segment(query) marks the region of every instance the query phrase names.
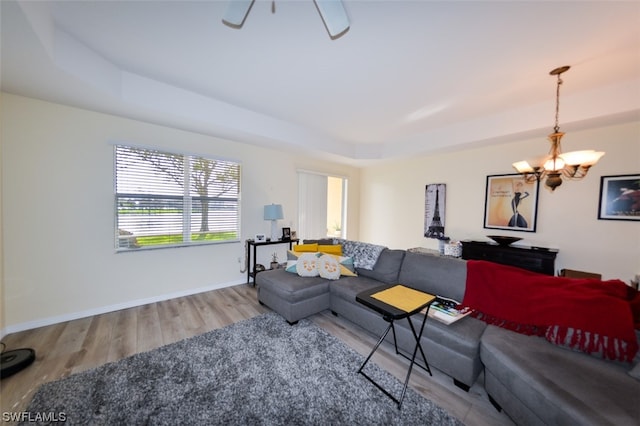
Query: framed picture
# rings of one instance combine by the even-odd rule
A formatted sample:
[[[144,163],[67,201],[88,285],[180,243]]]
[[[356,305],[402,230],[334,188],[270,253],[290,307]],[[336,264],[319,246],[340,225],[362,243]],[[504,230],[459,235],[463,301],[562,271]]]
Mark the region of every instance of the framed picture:
[[[258,242],[266,242],[266,235],[264,234],[256,234],[255,237],[255,241]]]
[[[598,215],[598,219],[605,220],[617,220],[640,221],[640,174],[631,174],[629,175],[601,176],[599,203]]]
[[[283,241],[287,241],[291,239],[291,231],[290,227],[283,227],[282,230],[282,239]]]
[[[521,174],[506,174],[504,175],[493,175],[487,176],[486,185],[484,221],[484,228],[493,229],[500,229],[513,231],[536,232],[539,182],[535,181],[528,184]]]
[[[425,205],[424,228],[424,236],[427,238],[432,238],[441,239],[445,238],[445,212],[446,190],[446,184],[428,184],[425,188]]]

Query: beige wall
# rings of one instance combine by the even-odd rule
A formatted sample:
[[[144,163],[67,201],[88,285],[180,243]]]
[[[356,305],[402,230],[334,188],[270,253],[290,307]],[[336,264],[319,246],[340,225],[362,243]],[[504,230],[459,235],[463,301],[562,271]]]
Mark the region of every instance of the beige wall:
[[[4,329],[12,331],[177,295],[244,282],[246,276],[240,272],[239,258],[244,259],[244,243],[235,243],[123,253],[116,254],[114,249],[113,142],[125,142],[239,160],[242,164],[242,189],[241,218],[243,239],[268,231],[271,225],[262,218],[263,206],[272,202],[283,204],[285,219],[278,224],[297,229],[297,169],[304,169],[348,177],[354,195],[359,193],[359,170],[315,159],[178,130],[12,95],[4,93],[2,97],[2,205],[4,256]],[[350,201],[350,220],[357,224],[359,199],[355,195]],[[272,250],[260,250],[259,262],[268,264]],[[358,239],[357,226],[348,237]],[[284,260],[285,245],[277,248]]]
[[[341,237],[342,215],[343,206],[342,205],[343,179],[341,178],[329,176],[327,187],[328,192],[327,209],[327,235],[337,237]],[[340,227],[340,231],[335,228],[338,226]]]
[[[495,146],[410,159],[367,168],[361,173],[360,239],[396,248],[425,247],[437,249],[437,240],[423,238],[424,222],[424,193],[426,183],[446,183],[446,234],[453,239],[487,240],[485,235],[496,234],[523,237],[522,244],[559,248],[556,269],[568,268],[602,273],[604,278],[619,278],[627,282],[636,274],[640,273],[640,223],[597,219],[600,176],[636,173],[640,173],[640,122],[582,131],[568,131],[563,141],[563,151],[586,149],[604,150],[606,154],[583,181],[566,181],[552,193],[541,185],[539,198],[537,232],[533,233],[483,229],[483,222],[486,175],[512,173],[511,162],[547,153],[549,146],[544,133],[537,138]]]
[[[566,182],[553,193],[540,189],[537,233],[525,233],[482,229],[486,174],[511,173],[510,162],[546,152],[549,145],[543,137],[496,146],[422,157],[358,169],[301,156],[2,93],[0,124],[2,147],[2,194],[1,205],[3,264],[0,276],[0,331],[9,332],[155,300],[243,282],[245,278],[236,259],[244,257],[244,244],[238,243],[115,254],[113,246],[113,141],[233,158],[242,162],[242,238],[269,231],[269,224],[262,219],[262,205],[276,202],[284,205],[285,219],[279,225],[297,229],[297,169],[305,169],[349,178],[348,238],[383,244],[393,248],[437,247],[436,241],[423,238],[424,185],[443,182],[447,184],[446,231],[453,239],[483,239],[486,234],[495,233],[524,236],[523,243],[559,248],[557,266],[599,272],[606,278],[621,278],[627,281],[640,271],[640,224],[596,219],[600,176],[640,172],[640,122],[579,132],[568,132],[563,142],[565,151],[587,148],[601,149],[608,152],[584,181]],[[268,263],[271,250],[263,250],[258,261]],[[284,247],[277,249],[284,256]]]

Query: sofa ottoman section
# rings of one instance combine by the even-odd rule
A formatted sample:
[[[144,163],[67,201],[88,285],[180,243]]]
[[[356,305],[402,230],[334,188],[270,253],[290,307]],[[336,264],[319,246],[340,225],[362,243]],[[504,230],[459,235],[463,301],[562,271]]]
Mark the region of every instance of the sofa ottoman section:
[[[319,277],[303,277],[287,272],[283,268],[261,272],[256,277],[257,293],[259,302],[267,306],[284,317],[291,324],[295,324],[298,320],[330,308],[329,280]]]
[[[631,365],[602,360],[596,357],[551,344],[545,338],[524,335],[493,326],[488,326],[483,334],[481,346],[481,358],[485,368],[485,388],[490,396],[517,424],[528,425],[637,425],[640,418],[640,381],[628,375]]]

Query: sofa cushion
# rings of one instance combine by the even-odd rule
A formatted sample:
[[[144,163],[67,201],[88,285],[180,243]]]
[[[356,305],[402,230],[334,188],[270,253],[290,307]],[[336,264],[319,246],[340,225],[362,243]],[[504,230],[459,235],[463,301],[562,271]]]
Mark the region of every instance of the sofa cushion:
[[[326,245],[330,245],[334,244],[334,239],[332,238],[326,238],[324,239],[304,239],[304,244],[313,244]]]
[[[355,303],[356,295],[361,292],[375,287],[379,287],[385,284],[367,277],[359,276],[357,277],[341,277],[339,280],[330,282],[329,288],[331,292],[331,297],[338,297],[349,301]]]
[[[461,259],[453,258],[430,254],[407,252],[401,266],[398,281],[403,284],[432,294],[454,299],[458,301],[462,301],[464,297],[466,282],[466,261]]]
[[[259,273],[256,278],[256,282],[261,289],[265,289],[276,295],[281,299],[290,303],[294,303],[310,299],[317,296],[328,292],[329,281],[319,277],[301,277],[296,274],[287,273],[284,269],[277,269]]]
[[[358,268],[357,271],[360,276],[364,276],[383,282],[381,283],[392,284],[398,283],[398,276],[401,265],[405,255],[405,250],[392,250],[385,248],[381,252],[372,270],[362,268]]]

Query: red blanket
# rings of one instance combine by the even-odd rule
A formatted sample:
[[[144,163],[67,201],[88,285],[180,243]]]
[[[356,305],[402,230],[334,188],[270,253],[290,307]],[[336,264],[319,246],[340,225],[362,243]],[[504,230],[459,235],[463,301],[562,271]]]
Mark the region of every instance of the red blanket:
[[[576,350],[599,355],[606,359],[631,361],[638,350],[638,345],[634,330],[634,322],[628,298],[628,287],[620,280],[601,281],[590,279],[578,279],[548,276],[490,262],[469,260],[467,264],[467,278],[465,296],[462,304],[475,310],[475,316],[483,321],[525,334],[543,336],[552,343],[568,346]]]

